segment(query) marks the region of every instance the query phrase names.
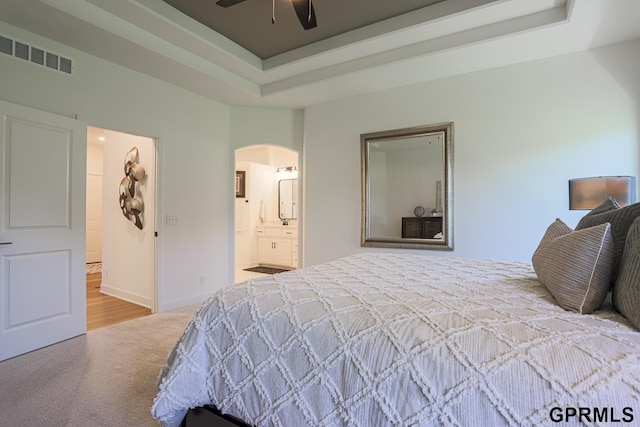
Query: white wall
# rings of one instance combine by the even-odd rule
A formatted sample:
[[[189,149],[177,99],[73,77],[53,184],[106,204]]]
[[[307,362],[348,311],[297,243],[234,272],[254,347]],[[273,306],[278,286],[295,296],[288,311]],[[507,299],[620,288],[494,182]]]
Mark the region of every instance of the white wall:
[[[454,170],[455,248],[454,252],[422,251],[434,255],[528,261],[546,228],[558,216],[574,226],[585,211],[568,211],[568,180],[575,177],[602,175],[639,175],[640,81],[640,41],[455,77],[308,107],[304,116],[305,164],[305,266],[359,252],[380,250],[360,247],[360,134],[450,121],[454,122]]]
[[[104,221],[102,273],[101,292],[147,307],[152,308],[155,282],[155,229],[156,180],[155,147],[153,139],[106,130],[104,134],[106,138],[104,145],[103,216]],[[120,205],[120,183],[124,176],[124,161],[127,154],[134,146],[138,149],[138,164],[145,169],[146,177],[137,184],[137,193],[144,205],[142,216],[143,229],[139,229],[123,215]]]
[[[246,176],[246,182],[251,188],[247,188],[247,199],[254,210],[258,210],[260,201],[264,201],[265,207],[265,222],[279,222],[278,195],[278,183],[280,179],[276,172],[277,168],[282,167],[293,166],[298,167],[298,157],[299,155],[297,151],[278,146],[252,146],[236,150],[236,170],[243,170],[251,165],[257,165],[268,166],[251,172],[251,176]]]
[[[3,83],[0,87],[0,99],[83,120],[90,125],[158,139],[158,310],[163,311],[201,301],[215,290],[233,282],[234,149],[257,144],[274,144],[296,149],[302,157],[300,183],[304,190],[300,213],[305,266],[360,251],[360,134],[454,120],[455,248],[454,253],[430,252],[435,255],[453,255],[488,258],[528,260],[546,226],[558,215],[573,225],[584,212],[568,212],[567,180],[574,177],[618,174],[639,175],[638,135],[640,87],[640,41],[590,51],[486,71],[309,107],[303,112],[278,109],[230,107],[0,22],[2,33],[74,59],[74,76],[67,76],[0,56]],[[179,217],[179,225],[166,225],[166,215]]]
[[[46,39],[0,22],[0,32],[74,59],[74,75],[68,76],[20,62],[0,54],[0,66],[3,82],[0,86],[0,99],[61,115],[76,117],[92,126],[139,135],[158,138],[159,175],[158,190],[158,310],[163,311],[202,301],[215,290],[232,282],[231,269],[230,234],[233,206],[233,164],[230,160],[230,107]],[[179,216],[179,225],[166,225],[165,215]]]
[[[301,152],[302,148],[303,128],[303,111],[297,110],[244,107],[231,107],[231,144],[233,149],[256,145],[278,145]]]
[[[100,142],[97,143],[93,142],[88,142],[87,149],[87,175],[103,176],[103,144]]]
[[[103,215],[102,211],[103,199],[103,144],[97,140],[92,140],[89,129],[87,137],[87,177],[86,200],[87,209],[86,228],[86,259],[87,263],[94,263],[102,261],[102,243]]]
[[[237,170],[245,170],[246,187],[245,198],[236,198],[235,225],[235,255],[236,269],[242,269],[258,265],[257,233],[256,228],[261,222],[259,216],[261,202],[264,202],[266,214],[266,207],[274,197],[274,186],[270,185],[274,179],[275,171],[268,165],[251,161],[237,161],[236,166]]]

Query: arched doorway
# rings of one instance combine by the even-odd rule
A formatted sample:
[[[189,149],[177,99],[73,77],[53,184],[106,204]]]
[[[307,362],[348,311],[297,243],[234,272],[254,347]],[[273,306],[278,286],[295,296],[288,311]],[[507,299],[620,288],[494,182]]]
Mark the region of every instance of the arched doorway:
[[[235,282],[237,282],[279,270],[287,270],[299,268],[299,234],[298,230],[300,185],[298,187],[298,152],[287,148],[271,145],[256,145],[237,149],[235,153],[236,179],[235,221]]]

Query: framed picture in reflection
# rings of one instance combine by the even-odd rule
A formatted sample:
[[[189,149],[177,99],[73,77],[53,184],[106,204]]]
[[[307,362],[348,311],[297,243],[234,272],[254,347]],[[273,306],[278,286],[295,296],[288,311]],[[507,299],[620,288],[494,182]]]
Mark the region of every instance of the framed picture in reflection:
[[[244,198],[245,196],[245,171],[236,171],[235,184],[235,192],[236,198]]]

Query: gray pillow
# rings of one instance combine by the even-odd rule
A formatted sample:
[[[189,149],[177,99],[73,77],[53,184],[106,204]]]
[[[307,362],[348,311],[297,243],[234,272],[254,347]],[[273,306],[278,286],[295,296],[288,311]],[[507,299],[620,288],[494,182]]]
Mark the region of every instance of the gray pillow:
[[[576,231],[597,225],[603,224],[607,222],[611,224],[611,234],[613,239],[614,251],[614,263],[612,273],[612,285],[614,284],[617,276],[621,258],[624,250],[626,237],[629,229],[634,220],[640,216],[640,203],[636,203],[625,207],[597,213],[590,212],[581,219],[576,227]]]
[[[614,305],[636,328],[640,329],[640,217],[633,222],[629,229],[620,265],[619,272],[613,291],[613,301]]]
[[[610,287],[611,273],[614,258],[613,244],[611,236],[611,227],[608,223],[578,231],[574,231],[558,218],[547,229],[541,241],[532,258],[533,267],[541,283],[549,290],[560,306],[567,310],[575,311],[585,314],[590,313],[600,307],[606,296]]]

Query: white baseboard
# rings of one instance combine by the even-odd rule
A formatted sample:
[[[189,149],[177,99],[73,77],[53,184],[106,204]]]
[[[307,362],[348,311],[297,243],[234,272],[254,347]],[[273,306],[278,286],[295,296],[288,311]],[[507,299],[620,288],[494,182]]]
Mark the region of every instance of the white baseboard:
[[[152,303],[151,298],[139,295],[126,291],[106,285],[102,284],[100,287],[100,292],[106,295],[112,296],[147,308],[152,308]]]

